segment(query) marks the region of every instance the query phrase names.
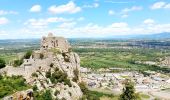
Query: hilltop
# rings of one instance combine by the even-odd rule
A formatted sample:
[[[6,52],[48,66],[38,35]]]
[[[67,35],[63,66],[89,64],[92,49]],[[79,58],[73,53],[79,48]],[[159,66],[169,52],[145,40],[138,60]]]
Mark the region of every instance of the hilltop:
[[[19,64],[11,64],[0,70],[0,72],[4,77],[4,75],[11,76],[23,76],[25,80],[26,78],[26,83],[32,86],[34,88],[26,91],[22,91],[17,93],[10,96],[5,97],[4,100],[9,99],[19,99],[22,95],[22,99],[29,99],[27,98],[37,99],[31,95],[27,95],[31,93],[35,95],[34,93],[45,91],[51,93],[53,99],[58,98],[56,99],[77,100],[81,98],[83,94],[78,84],[79,83],[81,82],[81,79],[79,75],[80,71],[79,72],[80,66],[80,61],[79,56],[75,53],[71,51],[71,47],[65,38],[61,37],[56,37],[51,33],[49,33],[47,37],[42,37],[41,42],[40,49],[29,52],[26,56],[20,58],[18,61],[22,60],[23,63]],[[39,97],[41,96],[37,96],[37,98]],[[41,95],[41,93],[38,94]],[[24,95],[26,94],[27,96]]]

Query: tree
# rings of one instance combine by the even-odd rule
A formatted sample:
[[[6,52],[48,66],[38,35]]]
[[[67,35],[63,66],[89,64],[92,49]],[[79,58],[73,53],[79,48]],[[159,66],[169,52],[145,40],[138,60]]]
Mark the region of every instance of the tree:
[[[44,100],[54,100],[52,98],[52,94],[51,94],[50,90],[46,90],[42,95]]]
[[[35,72],[31,74],[33,78],[34,77],[38,77],[37,72],[36,74]]]
[[[19,66],[23,63],[23,59],[19,59],[21,60],[14,60],[14,62],[13,66],[15,67]]]
[[[30,49],[29,52],[28,50],[24,56],[25,59],[29,59],[32,54],[32,51]]]
[[[0,58],[0,69],[5,67],[6,65],[5,61],[4,60]]]
[[[0,81],[3,77],[0,73]]]
[[[119,100],[137,100],[139,98],[135,92],[134,84],[129,80],[126,80],[125,87],[123,89],[123,93],[120,95]]]
[[[33,91],[37,91],[38,89],[37,85],[34,85],[33,87]]]

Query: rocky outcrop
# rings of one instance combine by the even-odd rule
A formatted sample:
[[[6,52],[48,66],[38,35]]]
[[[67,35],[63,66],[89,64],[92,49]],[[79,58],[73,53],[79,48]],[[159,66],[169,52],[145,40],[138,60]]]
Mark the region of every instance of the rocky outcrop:
[[[161,64],[162,66],[166,66],[170,67],[170,57],[164,57],[166,58],[162,59]]]
[[[10,76],[13,75],[22,75],[30,85],[35,86],[37,86],[38,90],[36,91],[41,91],[45,90],[50,89],[54,99],[56,98],[60,99],[64,98],[67,100],[77,100],[83,96],[82,92],[78,84],[80,81],[81,83],[81,79],[79,75],[80,71],[80,61],[79,56],[75,53],[70,51],[70,46],[67,41],[63,38],[59,38],[55,37],[51,34],[50,33],[48,37],[43,37],[40,50],[34,51],[33,52],[33,53],[29,59],[24,59],[24,63],[20,66],[15,68],[11,66],[5,68],[0,71],[1,73],[5,72],[4,73]],[[57,95],[55,91],[59,91]]]
[[[31,89],[24,91],[19,91],[13,94],[2,99],[3,100],[33,100],[33,90]]]

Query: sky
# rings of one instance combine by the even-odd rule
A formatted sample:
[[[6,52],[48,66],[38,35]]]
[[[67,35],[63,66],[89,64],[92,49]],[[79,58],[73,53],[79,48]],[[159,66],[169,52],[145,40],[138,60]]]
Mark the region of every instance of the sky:
[[[0,39],[18,39],[35,38],[39,38],[51,32],[57,36],[63,36],[69,38],[75,38],[79,37],[84,38],[91,38],[112,37],[128,35],[151,34],[166,32],[170,32],[170,0],[0,0]]]

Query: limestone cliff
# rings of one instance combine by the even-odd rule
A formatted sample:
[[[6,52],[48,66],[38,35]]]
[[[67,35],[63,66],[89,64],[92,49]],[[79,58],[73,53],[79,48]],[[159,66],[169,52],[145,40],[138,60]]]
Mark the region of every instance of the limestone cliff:
[[[56,37],[51,34],[50,33],[47,37],[43,37],[41,44],[40,50],[34,51],[33,52],[29,59],[24,59],[24,63],[20,66],[19,67],[15,67],[9,66],[1,70],[1,73],[5,72],[8,76],[15,75],[21,75],[26,79],[27,83],[32,84],[30,85],[35,86],[39,89],[36,91],[43,91],[49,89],[50,89],[54,99],[56,98],[61,99],[65,98],[67,100],[77,100],[83,96],[82,92],[78,84],[81,80],[80,76],[79,78],[80,61],[79,57],[76,53],[72,52],[71,51],[70,46],[66,39],[60,37]],[[58,91],[57,93],[56,95],[56,91]]]

